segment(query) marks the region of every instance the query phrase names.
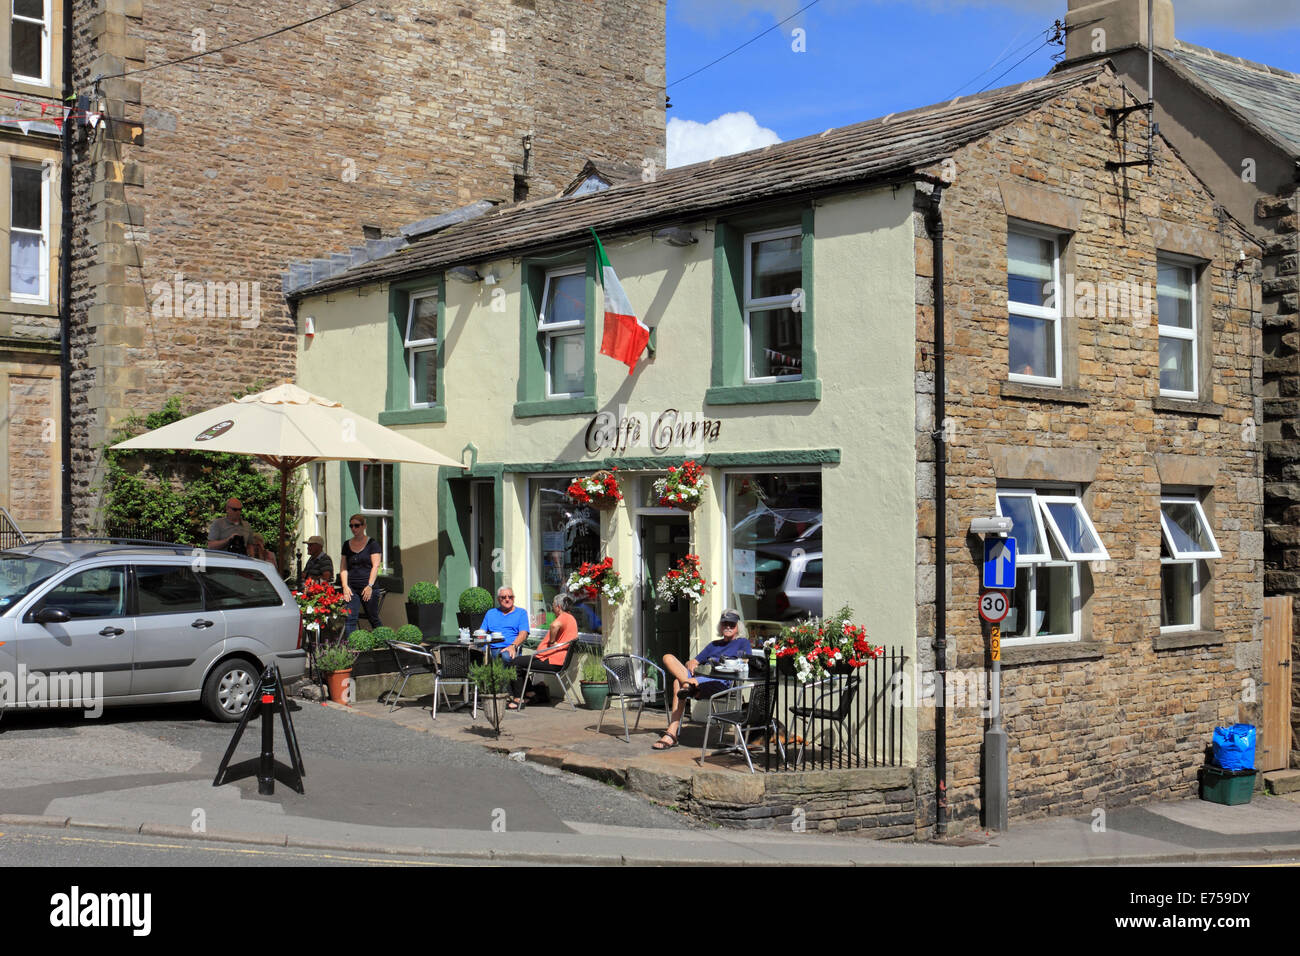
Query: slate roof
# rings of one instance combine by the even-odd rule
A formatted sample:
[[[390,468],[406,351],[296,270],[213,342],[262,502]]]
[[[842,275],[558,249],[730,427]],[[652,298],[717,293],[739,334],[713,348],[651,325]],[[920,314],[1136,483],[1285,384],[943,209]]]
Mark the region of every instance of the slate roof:
[[[1236,106],[1256,126],[1273,133],[1292,154],[1300,157],[1300,75],[1177,40],[1177,47],[1162,49],[1158,52],[1171,60],[1193,79]]]
[[[1107,62],[1091,62],[1021,84],[828,131],[824,133],[659,173],[654,182],[623,182],[601,191],[578,196],[558,197],[502,207],[420,238],[377,259],[354,265],[287,293],[291,299],[379,281],[397,281],[460,264],[470,264],[538,248],[586,242],[591,227],[606,235],[701,218],[762,201],[786,199],[906,178],[951,156],[956,150],[1111,70]]]

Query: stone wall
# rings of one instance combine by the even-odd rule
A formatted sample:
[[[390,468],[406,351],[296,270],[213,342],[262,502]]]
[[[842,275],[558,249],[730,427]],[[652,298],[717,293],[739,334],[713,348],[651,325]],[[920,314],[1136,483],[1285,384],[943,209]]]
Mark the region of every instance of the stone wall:
[[[1010,741],[1010,810],[1013,815],[1072,812],[1190,793],[1214,726],[1255,717],[1257,706],[1243,699],[1243,679],[1258,681],[1263,575],[1261,445],[1253,425],[1263,417],[1258,397],[1262,370],[1255,261],[1237,266],[1238,250],[1260,255],[1240,226],[1217,212],[1213,199],[1164,143],[1153,169],[1106,170],[1104,163],[1146,141],[1142,115],[1134,113],[1113,138],[1105,108],[1126,105],[1118,81],[1106,74],[1087,88],[956,152],[952,162],[931,172],[953,181],[944,192],[948,435],[947,525],[949,666],[975,674],[988,668],[986,633],[978,617],[980,538],[968,534],[971,519],[995,514],[995,488],[1009,480],[1076,483],[1111,560],[1080,564],[1081,641],[1004,649],[1002,702]],[[1041,222],[1066,236],[1061,272],[1092,283],[1156,283],[1156,251],[1181,252],[1200,258],[1207,377],[1198,403],[1160,398],[1156,317],[1134,310],[1064,318],[1063,386],[1043,387],[1008,382],[1007,219]],[[1203,630],[1175,638],[1160,631],[1161,587],[1159,497],[1170,485],[1199,488],[1223,557],[1203,564],[1212,579],[1202,610]],[[967,699],[948,709],[948,795],[956,825],[977,819],[981,800],[982,701]],[[930,372],[931,308],[918,303],[918,397],[924,399]],[[929,241],[918,237],[917,281],[929,283]],[[918,455],[938,423],[918,415]],[[918,555],[931,547],[924,516],[918,529]],[[920,648],[933,641],[933,628],[917,635]]]
[[[76,174],[73,363],[75,523],[83,530],[93,522],[99,445],[125,414],[149,410],[179,391],[195,406],[216,404],[238,391],[294,377],[296,327],[280,295],[280,276],[290,262],[362,245],[364,225],[391,236],[399,226],[481,199],[504,201],[555,194],[586,161],[663,166],[664,2],[549,0],[430,1],[404,7],[359,6],[295,31],[187,63],[102,81],[97,88],[111,118],[105,127],[80,139]],[[221,47],[332,8],[322,1],[216,8],[187,0],[79,0],[75,5],[75,88],[90,91],[96,79]]]

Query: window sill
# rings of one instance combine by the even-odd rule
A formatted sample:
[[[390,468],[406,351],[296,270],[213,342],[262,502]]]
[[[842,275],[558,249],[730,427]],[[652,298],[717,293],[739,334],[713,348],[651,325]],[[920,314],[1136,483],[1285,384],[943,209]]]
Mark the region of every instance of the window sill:
[[[1222,631],[1215,630],[1191,630],[1187,631],[1162,632],[1152,638],[1153,650],[1158,651],[1203,647],[1216,646],[1225,644],[1225,637]]]
[[[378,423],[384,426],[434,423],[445,423],[447,419],[447,412],[445,406],[403,410],[391,410],[379,412]]]
[[[517,418],[521,418],[566,415],[593,414],[598,410],[595,396],[585,396],[578,398],[573,398],[519,402],[515,402],[513,414]]]
[[[1222,417],[1224,413],[1224,406],[1213,403],[1164,397],[1160,396],[1153,399],[1153,409],[1157,411],[1181,413],[1213,417]]]
[[[1007,666],[1014,666],[1101,659],[1104,655],[1104,647],[1101,642],[1091,641],[1072,641],[1052,644],[1038,644],[1020,645],[1002,648],[1002,665]]]
[[[1071,387],[1038,385],[1004,380],[1001,385],[1001,398],[1018,398],[1088,406],[1093,400],[1091,393],[1083,389]]]
[[[803,401],[821,401],[821,384],[819,379],[808,381],[782,382],[763,384],[728,386],[713,386],[706,391],[705,403],[713,405],[729,405]]]

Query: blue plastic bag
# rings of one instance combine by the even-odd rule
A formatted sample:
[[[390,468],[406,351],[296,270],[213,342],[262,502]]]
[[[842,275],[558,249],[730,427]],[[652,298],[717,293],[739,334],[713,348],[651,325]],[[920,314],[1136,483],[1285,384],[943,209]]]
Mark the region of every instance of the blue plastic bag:
[[[1216,727],[1213,736],[1213,760],[1222,770],[1253,770],[1255,761],[1256,735],[1256,726],[1245,724],[1236,724],[1229,727]]]

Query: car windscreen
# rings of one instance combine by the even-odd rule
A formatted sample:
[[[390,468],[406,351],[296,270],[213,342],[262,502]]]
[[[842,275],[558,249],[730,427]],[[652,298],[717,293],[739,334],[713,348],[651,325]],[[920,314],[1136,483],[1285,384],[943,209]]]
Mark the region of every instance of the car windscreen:
[[[36,587],[65,566],[57,562],[28,555],[8,553],[0,555],[0,614],[5,613]]]

